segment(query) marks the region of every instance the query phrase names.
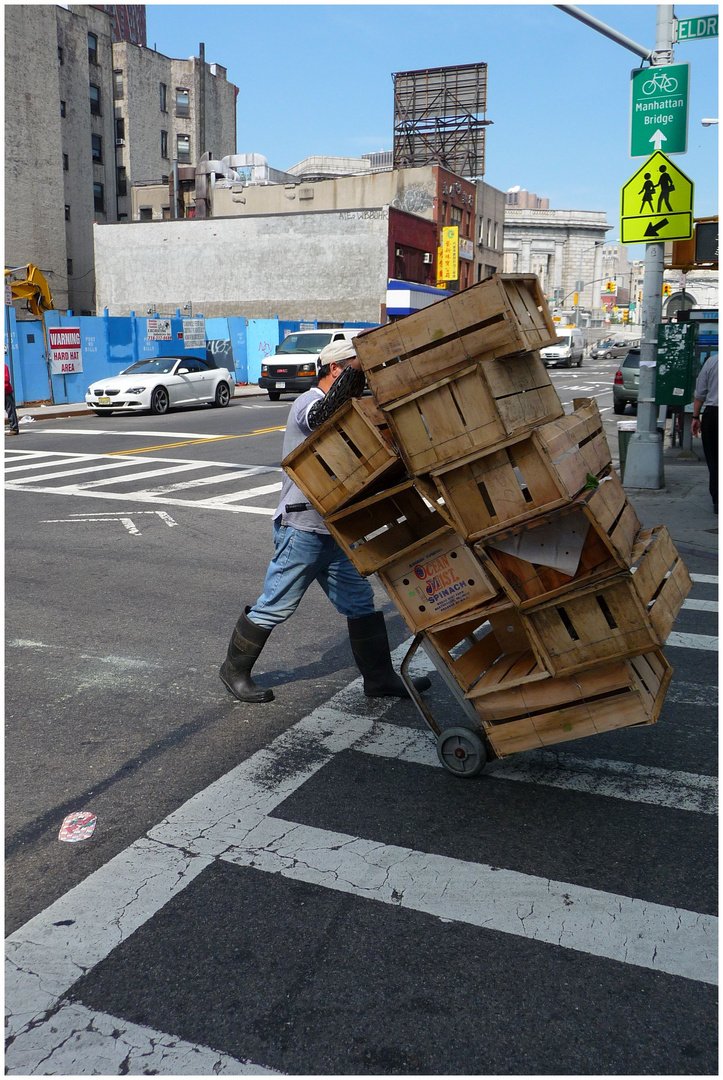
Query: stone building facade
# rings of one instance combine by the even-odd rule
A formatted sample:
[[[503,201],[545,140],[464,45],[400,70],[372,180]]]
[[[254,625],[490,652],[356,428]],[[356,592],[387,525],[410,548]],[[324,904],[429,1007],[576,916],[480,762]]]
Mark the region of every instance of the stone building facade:
[[[542,209],[518,209],[507,204],[505,215],[504,242],[504,271],[514,273],[533,273],[539,276],[543,292],[551,304],[563,310],[572,309],[579,280],[584,284],[578,295],[583,324],[598,321],[601,314],[600,287],[603,277],[602,249],[606,234],[611,228],[604,212]]]

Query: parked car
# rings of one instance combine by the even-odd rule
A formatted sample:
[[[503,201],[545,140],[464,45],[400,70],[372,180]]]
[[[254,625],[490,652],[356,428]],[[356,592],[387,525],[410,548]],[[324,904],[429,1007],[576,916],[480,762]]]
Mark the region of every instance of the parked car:
[[[615,338],[605,342],[601,342],[594,346],[589,355],[594,359],[603,358],[615,358],[624,357],[631,348],[638,347],[640,343],[638,339]]]
[[[613,412],[618,415],[622,415],[625,411],[626,405],[631,404],[637,410],[640,358],[640,347],[629,349],[620,367],[614,376],[613,391]]]
[[[97,415],[106,416],[116,411],[131,413],[147,410],[158,415],[165,414],[169,408],[207,403],[219,407],[227,406],[234,391],[235,377],[226,367],[214,367],[207,360],[191,356],[167,356],[138,361],[118,374],[106,377],[91,384],[85,396],[86,405]]]
[[[560,365],[568,368],[574,365],[581,368],[583,359],[585,346],[585,338],[581,330],[566,327],[558,329],[558,342],[541,350],[540,356],[545,366],[553,366]]]
[[[318,356],[324,347],[333,341],[348,340],[359,334],[360,329],[337,329],[302,330],[288,334],[282,343],[277,346],[275,354],[262,363],[258,386],[268,391],[270,401],[278,401],[282,393],[301,393],[314,386],[317,375]]]

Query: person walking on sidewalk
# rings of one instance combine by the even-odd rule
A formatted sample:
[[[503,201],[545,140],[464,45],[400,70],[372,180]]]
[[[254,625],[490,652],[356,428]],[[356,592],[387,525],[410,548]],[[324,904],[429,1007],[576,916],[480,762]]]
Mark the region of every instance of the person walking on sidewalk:
[[[13,436],[19,435],[19,423],[16,408],[13,388],[9,368],[6,362],[5,367],[5,409],[9,423],[9,427],[7,434]]]
[[[266,574],[263,592],[252,608],[247,606],[237,622],[219,676],[229,691],[241,702],[268,702],[275,698],[271,689],[260,687],[252,680],[251,671],[273,629],[291,617],[312,582],[317,581],[339,613],[346,616],[352,655],[363,677],[364,694],[369,697],[395,696],[408,697],[407,688],[392,666],[388,637],[383,613],[374,609],[373,591],[368,581],[360,575],[329,532],[323,520],[288,475],[284,476],[280,500],[273,522],[275,550]],[[284,457],[298,446],[348,399],[362,395],[365,381],[352,341],[337,341],[326,346],[319,355],[318,385],[302,394],[290,408],[283,447]],[[423,692],[432,684],[427,677],[413,679],[416,689]]]
[[[702,367],[695,386],[691,430],[693,437],[701,437],[704,453],[709,472],[709,489],[713,503],[714,513],[718,512],[718,352],[711,354]]]

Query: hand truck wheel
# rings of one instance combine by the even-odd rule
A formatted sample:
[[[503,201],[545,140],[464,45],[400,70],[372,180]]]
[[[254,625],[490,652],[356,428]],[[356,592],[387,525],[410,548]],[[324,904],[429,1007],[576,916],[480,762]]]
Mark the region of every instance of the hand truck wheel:
[[[442,765],[456,776],[466,778],[477,776],[483,769],[486,763],[487,757],[484,744],[476,733],[466,728],[449,728],[440,733],[437,743],[437,754]]]

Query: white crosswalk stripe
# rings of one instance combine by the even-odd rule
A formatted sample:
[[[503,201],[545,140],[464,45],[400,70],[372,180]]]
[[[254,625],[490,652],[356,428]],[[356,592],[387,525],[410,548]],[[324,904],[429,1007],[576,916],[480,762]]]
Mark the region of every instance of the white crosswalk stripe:
[[[238,505],[260,499],[267,501],[281,489],[281,467],[242,465],[236,463],[127,454],[119,455],[59,454],[38,451],[10,457],[13,464],[6,468],[6,490],[72,496],[149,504],[160,504],[207,510],[220,510],[269,516],[273,514],[275,505]],[[120,490],[138,482],[204,472],[208,475],[197,475],[190,479],[144,487],[135,491]],[[212,490],[217,485],[227,488],[230,483],[242,485],[263,475],[273,478],[273,482],[241,487],[236,491],[214,494]],[[205,495],[201,499],[172,497],[171,493],[189,492],[201,488]]]

